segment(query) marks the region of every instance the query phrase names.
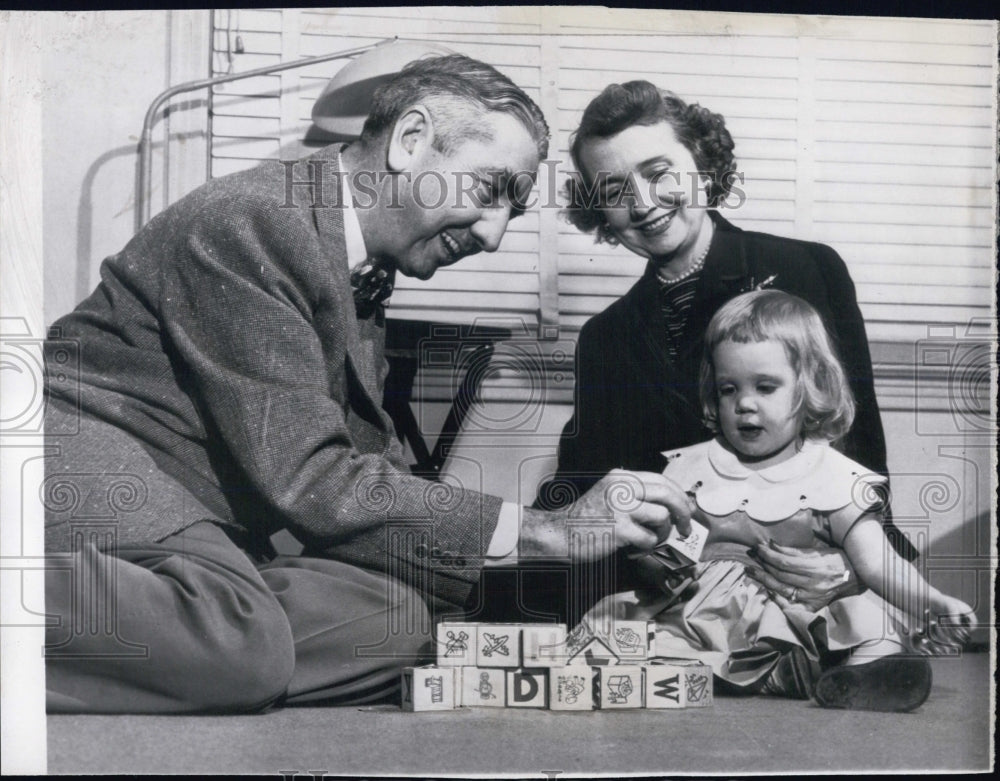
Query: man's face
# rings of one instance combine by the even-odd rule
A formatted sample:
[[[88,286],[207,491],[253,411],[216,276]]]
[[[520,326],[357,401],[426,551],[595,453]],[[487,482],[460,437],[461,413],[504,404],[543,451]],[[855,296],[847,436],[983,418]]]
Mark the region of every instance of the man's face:
[[[507,114],[492,112],[483,121],[493,138],[487,141],[472,139],[461,142],[448,154],[441,153],[428,144],[412,157],[408,167],[392,185],[397,192],[382,193],[392,204],[383,211],[382,225],[377,228],[382,234],[384,252],[401,274],[426,280],[440,267],[451,265],[462,258],[482,251],[491,252],[496,250],[511,218],[519,213],[517,205],[525,199],[534,181],[540,161],[535,143],[527,129],[515,118]]]

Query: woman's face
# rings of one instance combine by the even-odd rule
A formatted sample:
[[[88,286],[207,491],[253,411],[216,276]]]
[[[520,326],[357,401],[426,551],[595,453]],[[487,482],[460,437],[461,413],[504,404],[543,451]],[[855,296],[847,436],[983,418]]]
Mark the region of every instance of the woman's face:
[[[637,254],[667,263],[676,256],[686,256],[692,251],[706,219],[707,193],[691,153],[677,138],[672,126],[665,121],[654,125],[634,125],[608,138],[591,138],[582,144],[579,154],[582,173],[591,188],[595,188],[601,211],[618,241]]]

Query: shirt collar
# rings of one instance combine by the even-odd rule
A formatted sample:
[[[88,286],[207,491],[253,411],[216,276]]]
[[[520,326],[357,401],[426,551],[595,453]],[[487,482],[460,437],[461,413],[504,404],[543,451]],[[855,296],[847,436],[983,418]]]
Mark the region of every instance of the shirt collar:
[[[347,255],[348,267],[352,268],[366,260],[368,256],[364,238],[349,184],[349,173],[344,166],[342,155],[338,152],[338,166],[342,175],[340,179],[341,187],[341,198],[344,233]]]
[[[760,470],[751,470],[740,462],[734,450],[721,436],[716,436],[708,446],[708,458],[717,473],[726,477],[744,479],[756,477],[770,483],[778,483],[796,479],[812,472],[830,446],[826,440],[808,439],[804,440],[799,451],[787,460]]]

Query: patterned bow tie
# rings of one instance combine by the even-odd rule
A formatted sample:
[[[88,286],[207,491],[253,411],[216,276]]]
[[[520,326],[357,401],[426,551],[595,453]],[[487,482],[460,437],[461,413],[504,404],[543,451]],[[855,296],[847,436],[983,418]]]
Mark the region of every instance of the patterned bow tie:
[[[394,287],[395,270],[383,268],[370,258],[353,268],[350,274],[350,279],[357,316],[361,318],[366,318],[376,311],[377,307],[391,295]]]

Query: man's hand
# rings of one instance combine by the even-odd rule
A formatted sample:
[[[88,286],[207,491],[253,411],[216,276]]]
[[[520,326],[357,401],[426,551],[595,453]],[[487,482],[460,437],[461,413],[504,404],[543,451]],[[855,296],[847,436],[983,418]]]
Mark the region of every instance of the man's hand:
[[[630,546],[640,549],[650,549],[667,536],[672,524],[676,524],[683,537],[689,534],[691,509],[686,495],[676,483],[656,473],[613,470],[568,508],[547,512],[524,508],[520,540],[521,556],[569,558],[579,561],[596,560],[621,547]],[[571,539],[574,522],[603,522],[613,529],[613,541],[610,549],[601,545],[585,545]]]
[[[798,603],[813,611],[820,609],[835,599],[859,592],[860,588],[855,574],[843,552],[795,549],[771,542],[759,544],[750,551],[760,566],[747,569],[748,574],[773,593],[776,602],[784,608],[791,603]]]

